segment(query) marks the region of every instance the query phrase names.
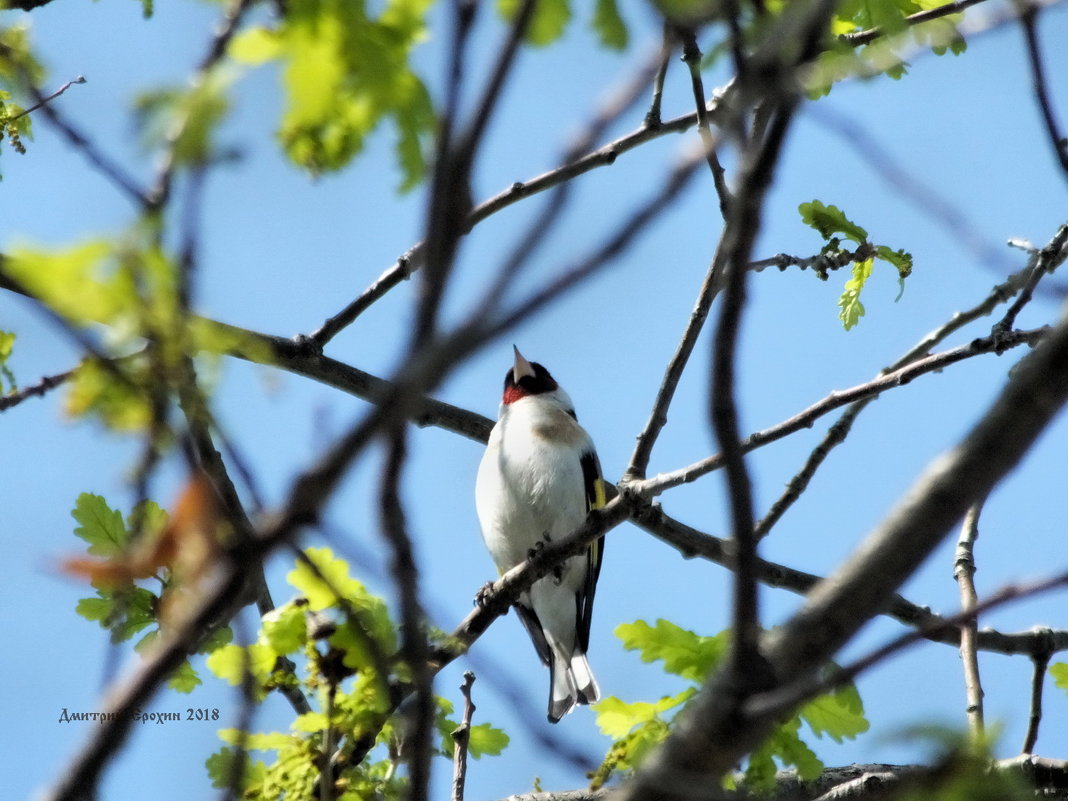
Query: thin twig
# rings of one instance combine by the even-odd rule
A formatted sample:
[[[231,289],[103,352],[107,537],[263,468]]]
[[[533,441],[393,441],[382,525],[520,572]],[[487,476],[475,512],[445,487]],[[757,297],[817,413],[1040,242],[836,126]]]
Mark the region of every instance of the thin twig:
[[[914,13],[904,18],[904,23],[910,27],[924,22],[962,12],[970,6],[976,5],[985,0],[957,0],[957,1],[933,8]],[[885,35],[884,30],[878,26],[866,30],[840,35],[838,39],[847,44],[853,46],[865,45]]]
[[[689,70],[697,115],[698,127],[704,149],[706,160],[711,171],[722,218],[727,221],[732,197],[725,178],[725,172],[717,153],[716,139],[712,133],[701,73],[701,53],[696,40],[696,33],[691,29],[680,29],[678,34],[682,42],[682,58]],[[736,115],[740,121],[740,115]]]
[[[661,116],[662,100],[664,85],[675,44],[674,27],[665,21],[660,60],[654,77],[651,103],[643,121],[643,128],[655,128],[660,126],[662,121]]]
[[[530,263],[535,253],[549,241],[549,233],[566,211],[574,186],[573,182],[562,182],[554,187],[551,196],[530,223],[497,272],[497,276],[474,306],[475,310],[471,316],[475,320],[487,319],[497,312],[501,299],[525,266]],[[571,163],[588,151],[610,126],[641,100],[656,62],[651,61],[638,69],[633,79],[601,104],[586,127],[563,156],[562,163]]]
[[[140,188],[135,180],[126,173],[119,165],[97,148],[95,144],[60,113],[54,105],[49,102],[55,95],[47,96],[34,84],[26,67],[17,60],[13,52],[0,43],[0,54],[15,65],[21,81],[26,85],[35,102],[34,108],[67,139],[68,143],[117,187],[137,206],[144,207],[147,202],[147,193]]]
[[[712,302],[720,287],[720,264],[714,259],[710,264],[684,332],[666,369],[655,399],[649,418],[637,439],[635,448],[624,476],[625,481],[645,478],[653,448],[660,433],[667,422],[667,413],[684,370],[692,353],[711,306]]]
[[[974,580],[976,569],[974,547],[979,535],[979,518],[983,503],[979,501],[970,508],[964,519],[957,545],[954,563],[954,576],[959,586],[962,616],[960,653],[962,662],[967,703],[966,712],[970,732],[975,742],[981,742],[984,730],[983,693],[978,661],[977,644],[978,617],[975,611],[978,601]]]
[[[68,381],[75,374],[76,368],[55,375],[43,377],[35,384],[4,396],[0,397],[0,413],[16,406],[31,397],[42,397],[50,391]]]
[[[748,706],[747,713],[762,717],[774,710],[785,711],[810,698],[852,681],[863,672],[883,662],[888,658],[926,638],[926,632],[921,628],[901,635],[875,650],[843,667],[812,676],[799,682],[792,682],[753,700]],[[1013,601],[1029,598],[1068,586],[1068,571],[1047,579],[1023,585],[1010,584],[975,605],[972,609],[944,619],[947,623],[960,627],[975,616]]]
[[[1042,687],[1046,681],[1046,671],[1050,665],[1050,659],[1055,652],[1055,643],[1054,632],[1049,629],[1039,629],[1035,632],[1039,635],[1042,648],[1031,655],[1032,674],[1031,679],[1031,712],[1027,717],[1027,732],[1023,738],[1023,747],[1019,752],[1023,754],[1031,754],[1035,749],[1035,744],[1038,740],[1038,727],[1042,720]]]
[[[631,522],[676,549],[685,558],[703,558],[733,571],[734,563],[731,544],[727,541],[696,529],[670,517],[657,504],[639,504],[631,512]],[[977,635],[977,648],[982,651],[1007,655],[1026,654],[1033,657],[1038,654],[1068,650],[1068,630],[1007,632],[984,627]],[[894,593],[881,613],[909,627],[922,630],[925,638],[933,642],[960,648],[960,629],[927,607],[916,604]],[[804,596],[827,578],[759,558],[755,570],[758,580],[770,587],[782,589]]]
[[[74,84],[83,84],[87,82],[84,76],[79,75],[75,78],[67,82],[54,92],[46,96],[42,96],[35,104],[25,109],[9,118],[9,122],[12,122],[35,111],[64,93]]]
[[[756,580],[757,540],[753,532],[753,503],[751,483],[744,458],[735,395],[735,364],[741,319],[746,300],[746,282],[751,251],[760,226],[763,200],[772,178],[797,101],[786,97],[764,140],[747,148],[740,181],[741,191],[729,206],[725,232],[715,259],[723,266],[725,281],[724,296],[713,341],[710,401],[710,420],[723,457],[730,503],[732,531],[736,563],[733,600],[731,652],[733,672],[736,678],[757,678],[755,667],[760,661],[758,643],[761,627],[758,603],[758,584]]]
[[[1068,221],[1060,227],[1046,247],[1032,254],[1026,280],[1019,295],[1001,320],[994,325],[992,332],[995,336],[1002,336],[1012,329],[1019,313],[1032,299],[1034,290],[1044,276],[1053,272],[1068,256]]]
[[[740,442],[744,454],[810,426],[819,418],[834,409],[865,398],[877,396],[888,389],[906,384],[921,375],[939,371],[950,364],[982,354],[995,353],[999,346],[1013,347],[1025,344],[1034,344],[1043,339],[1050,331],[1047,327],[1030,331],[1016,331],[996,343],[993,337],[980,338],[961,346],[918,360],[866,383],[844,390],[835,391],[826,397],[786,420],[750,435]],[[673,487],[692,482],[712,471],[722,468],[725,460],[722,454],[716,454],[685,467],[641,481],[632,482],[629,489],[644,496],[660,494]]]
[[[465,221],[465,230],[469,231],[483,220],[521,200],[570,180],[599,167],[609,166],[615,162],[617,157],[659,137],[687,130],[697,123],[697,113],[693,112],[656,125],[644,124],[636,130],[594,150],[571,162],[525,181],[519,181],[473,208]],[[425,243],[421,241],[410,248],[390,267],[386,270],[358,297],[306,338],[320,349],[392,289],[421,268],[425,261]],[[722,104],[718,100],[709,110],[713,114]]]
[[[190,85],[196,87],[202,85],[225,54],[227,46],[236,33],[245,14],[256,0],[232,0],[225,10],[217,25],[213,36],[204,55],[196,67],[190,80]],[[144,198],[143,207],[146,212],[160,211],[168,202],[176,168],[178,167],[176,148],[180,137],[190,120],[183,118],[169,131],[165,150],[151,187]]]
[[[1053,108],[1040,50],[1040,45],[1037,30],[1038,7],[1027,0],[1019,0],[1017,6],[1020,10],[1019,17],[1025,36],[1034,92],[1045,124],[1050,143],[1064,174],[1068,178],[1068,138],[1065,138],[1060,130]]]
[[[469,670],[464,672],[464,682],[459,686],[464,699],[464,709],[461,723],[452,733],[454,744],[452,791],[451,801],[464,801],[464,795],[466,779],[468,749],[472,717],[476,708],[472,700],[471,690],[476,675]]]

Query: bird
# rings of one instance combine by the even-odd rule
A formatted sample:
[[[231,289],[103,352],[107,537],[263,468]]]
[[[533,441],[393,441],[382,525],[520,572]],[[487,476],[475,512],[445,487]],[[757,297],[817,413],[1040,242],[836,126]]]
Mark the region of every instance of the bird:
[[[478,470],[475,492],[476,509],[484,542],[501,575],[547,544],[565,538],[585,521],[590,511],[605,505],[606,491],[597,455],[590,435],[579,425],[571,399],[541,363],[530,363],[514,345],[514,364],[506,373],[498,415]],[[555,724],[578,704],[597,703],[601,694],[587,658],[595,590],[602,563],[604,540],[603,535],[582,553],[571,557],[520,595],[515,605],[519,618],[529,634],[540,659],[550,670],[550,687],[547,718]]]

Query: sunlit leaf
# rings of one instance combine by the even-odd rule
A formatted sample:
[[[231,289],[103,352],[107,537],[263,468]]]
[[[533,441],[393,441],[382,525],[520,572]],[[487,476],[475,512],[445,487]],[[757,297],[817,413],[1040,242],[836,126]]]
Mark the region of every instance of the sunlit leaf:
[[[602,44],[607,47],[621,51],[627,47],[629,40],[629,33],[625,22],[620,14],[616,0],[597,0],[591,25],[597,33]]]

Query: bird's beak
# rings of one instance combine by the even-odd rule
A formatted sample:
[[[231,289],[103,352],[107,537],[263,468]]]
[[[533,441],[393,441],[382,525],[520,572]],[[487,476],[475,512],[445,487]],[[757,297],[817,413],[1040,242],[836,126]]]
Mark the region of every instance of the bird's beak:
[[[513,378],[514,382],[518,384],[521,378],[525,376],[529,376],[533,377],[535,373],[533,366],[526,360],[513,344],[514,355]]]

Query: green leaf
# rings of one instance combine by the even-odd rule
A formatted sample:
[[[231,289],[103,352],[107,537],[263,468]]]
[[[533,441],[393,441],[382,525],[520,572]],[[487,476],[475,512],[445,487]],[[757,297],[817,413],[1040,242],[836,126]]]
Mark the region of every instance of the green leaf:
[[[270,646],[260,643],[254,643],[246,648],[233,644],[220,647],[207,657],[206,666],[218,677],[235,686],[241,686],[247,673],[251,673],[254,680],[261,685],[266,681],[273,669],[278,655]]]
[[[285,46],[284,39],[275,32],[262,28],[244,29],[234,36],[229,45],[229,55],[237,62],[253,66],[257,66],[279,58],[284,54]]]
[[[903,250],[893,250],[886,246],[879,246],[875,248],[876,257],[892,265],[897,269],[899,276],[902,280],[911,274],[913,267],[913,258],[911,254]]]
[[[663,713],[683,704],[695,694],[696,688],[690,687],[673,696],[664,696],[655,703],[641,702],[627,703],[611,695],[594,705],[597,716],[597,725],[605,735],[619,739],[625,736],[635,729],[654,721],[661,721]]]
[[[639,651],[644,662],[663,660],[665,671],[693,681],[702,681],[720,661],[725,653],[728,643],[728,632],[723,632],[713,637],[700,636],[663,619],[658,619],[655,628],[640,620],[630,624],[619,624],[614,633],[622,642],[625,649]]]
[[[180,693],[186,694],[191,693],[194,689],[202,684],[202,681],[188,660],[184,660],[171,676],[167,679],[167,686]]]
[[[232,728],[218,730],[218,736],[222,741],[231,745],[242,745],[247,751],[276,751],[290,747],[296,739],[293,735],[275,732],[267,733],[251,733]]]
[[[468,752],[473,758],[480,759],[483,755],[498,756],[508,745],[511,739],[503,730],[493,727],[489,722],[470,727],[469,733]]]
[[[805,721],[816,736],[821,737],[826,734],[839,744],[845,739],[852,739],[869,730],[869,723],[864,714],[863,703],[854,685],[850,684],[841,687],[833,692],[817,697],[805,705],[800,712],[801,719]]]
[[[1068,663],[1055,663],[1049,667],[1049,674],[1053,677],[1055,686],[1067,692],[1068,694]]]
[[[219,789],[231,789],[234,776],[239,775],[243,778],[242,787],[248,787],[262,781],[268,767],[261,761],[254,761],[250,759],[246,751],[227,747],[211,755],[205,762],[205,766],[213,787]],[[240,772],[235,772],[239,765],[238,760],[240,760]]]
[[[424,148],[435,128],[436,121],[428,91],[409,66],[409,53],[426,35],[425,15],[432,0],[390,0],[377,20],[368,16],[363,3],[346,0],[290,0],[285,18],[275,30],[254,27],[235,39],[230,52],[243,63],[283,62],[282,76],[286,102],[278,136],[290,160],[314,174],[342,169],[362,150],[366,138],[385,121],[392,121],[398,134],[397,153],[402,175],[401,189],[412,188],[426,173]]]
[[[110,616],[115,606],[115,602],[113,598],[109,597],[98,597],[96,598],[84,598],[79,600],[75,608],[76,613],[88,620],[97,622],[106,621]]]
[[[840,308],[839,317],[847,331],[854,327],[865,313],[865,309],[860,300],[861,292],[872,271],[873,259],[868,259],[862,262],[854,263],[851,279],[846,283],[845,288],[838,302]]]
[[[302,560],[298,560],[294,569],[287,574],[286,580],[308,600],[308,610],[317,611],[329,608],[337,604],[339,596],[346,598],[361,596],[366,594],[363,584],[350,576],[348,563],[334,555],[331,549],[325,548],[307,548],[303,552],[314,568]]]
[[[47,251],[21,247],[13,248],[5,262],[5,271],[25,287],[28,292],[71,321],[80,324],[92,322],[110,322],[121,311],[136,301],[136,291],[127,274],[106,271],[114,245],[106,240],[90,240],[70,248]]]
[[[233,633],[229,626],[224,626],[215,630],[201,645],[197,652],[203,654],[209,654],[221,647],[230,643],[233,638]]]
[[[777,728],[764,743],[750,754],[745,772],[746,788],[759,792],[768,792],[775,787],[777,769],[776,760],[787,766],[795,767],[801,781],[812,781],[820,776],[824,767],[822,763],[798,735],[800,721],[794,717]]]
[[[79,418],[91,414],[95,415],[109,428],[122,432],[134,432],[146,429],[151,419],[152,413],[148,397],[131,381],[118,380],[113,372],[95,360],[84,362],[76,368],[70,382],[64,406],[65,412],[73,418]]]
[[[621,51],[627,47],[629,40],[629,33],[626,25],[619,12],[616,0],[597,0],[591,25],[599,36],[602,46]]]
[[[833,205],[827,206],[816,199],[808,203],[800,203],[799,210],[803,222],[818,231],[825,240],[831,240],[835,235],[840,235],[858,244],[866,243],[868,234],[865,229],[849,220],[842,211]]]
[[[568,0],[537,0],[526,33],[525,39],[530,45],[543,46],[551,44],[561,37],[572,16]],[[521,0],[498,0],[497,7],[501,16],[510,21],[514,19],[521,6]]]
[[[637,727],[656,719],[656,708],[654,704],[646,702],[639,702],[627,703],[615,697],[609,696],[596,704],[597,724],[602,733],[615,739],[624,737]]]
[[[129,535],[123,521],[122,515],[119,511],[111,509],[103,497],[90,493],[82,493],[78,497],[71,515],[79,525],[74,530],[74,534],[88,543],[88,553],[95,556],[106,557],[113,557],[122,553],[129,541]]]
[[[158,89],[138,96],[134,101],[135,119],[144,145],[149,149],[168,148],[175,164],[183,166],[205,165],[218,156],[212,137],[230,109],[228,94],[235,72],[217,67],[191,86]]]
[[[265,614],[262,619],[262,634],[275,653],[282,655],[290,654],[302,649],[307,642],[307,627],[304,608],[290,602]]]

